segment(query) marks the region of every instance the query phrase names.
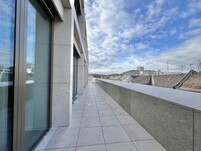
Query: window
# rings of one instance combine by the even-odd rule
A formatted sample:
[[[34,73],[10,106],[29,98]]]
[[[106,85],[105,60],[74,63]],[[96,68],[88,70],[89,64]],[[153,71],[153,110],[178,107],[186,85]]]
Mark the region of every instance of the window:
[[[13,84],[14,86],[13,79],[14,58],[15,28],[15,0],[1,0],[0,3],[0,150],[3,151],[10,151],[12,148],[12,136],[13,116]]]
[[[74,50],[73,65],[73,100],[75,100],[77,95],[78,83],[78,64],[79,54],[77,52],[75,47],[74,46]]]
[[[51,21],[48,15],[44,11],[37,1],[33,0],[29,0],[28,7],[28,14],[27,37],[26,61],[26,85],[25,92],[26,90],[25,105],[25,150],[30,150],[44,134],[48,130],[49,126],[49,105],[50,75],[50,62],[51,28]]]
[[[78,16],[81,15],[80,1],[79,0],[75,0],[74,3],[75,8],[76,12],[76,13]]]
[[[37,0],[1,0],[0,3],[0,151],[23,150],[31,150],[48,130],[49,126],[50,83],[51,47],[51,31],[52,19],[55,14],[55,10],[51,11],[49,5],[52,6],[51,2],[47,1],[48,5],[43,3],[43,1]]]

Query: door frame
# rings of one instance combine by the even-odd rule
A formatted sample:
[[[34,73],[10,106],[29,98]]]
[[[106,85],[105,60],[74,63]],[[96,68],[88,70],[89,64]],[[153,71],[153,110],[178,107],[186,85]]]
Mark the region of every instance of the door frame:
[[[14,86],[13,113],[13,124],[12,145],[12,150],[15,151],[15,150],[19,151],[24,150],[24,139],[25,121],[24,123],[25,117],[25,96],[26,90],[25,92],[26,82],[26,54],[27,34],[28,4],[28,0],[15,0],[16,5],[15,10],[15,27],[14,48],[14,79],[13,84],[14,82]],[[49,117],[48,121],[49,129],[51,126],[51,118],[52,86],[52,66],[53,68],[52,57],[53,52],[52,50],[53,36],[52,38],[53,28],[53,19],[55,18],[56,14],[56,10],[52,2],[48,1],[49,2],[45,2],[44,0],[37,0],[49,17],[50,17],[51,21],[51,25],[52,31],[51,30],[50,58],[50,79],[49,96],[49,100],[50,100],[48,105],[49,111]]]

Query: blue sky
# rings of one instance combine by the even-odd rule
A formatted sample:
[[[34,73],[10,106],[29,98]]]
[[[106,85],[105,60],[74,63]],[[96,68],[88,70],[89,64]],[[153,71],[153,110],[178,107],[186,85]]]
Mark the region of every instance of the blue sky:
[[[36,33],[36,11],[33,5],[29,2],[28,5],[28,12],[29,16],[28,20],[27,37],[27,63],[34,64],[35,64],[35,49]]]
[[[0,3],[0,65],[3,65],[8,67],[13,66],[14,46],[14,30],[15,14],[14,16],[15,8],[15,4],[14,0],[1,0]]]
[[[120,73],[127,70],[132,70],[137,68],[137,66],[143,66],[147,69],[149,69],[166,71],[167,62],[168,60],[170,72],[181,71],[181,63],[183,67],[183,71],[187,72],[190,68],[190,64],[192,64],[193,69],[198,70],[198,64],[201,63],[201,0],[153,0],[86,0],[86,12],[89,52],[89,73],[101,73],[105,74],[116,73]]]
[[[14,62],[14,37],[15,17],[15,1],[13,0],[3,0],[1,1],[0,2],[0,65],[3,65],[7,67],[13,66]],[[35,60],[34,61],[35,51],[35,37],[36,15],[36,11],[34,7],[29,3],[28,4],[28,9],[29,17],[28,21],[27,42],[27,62],[33,64]]]

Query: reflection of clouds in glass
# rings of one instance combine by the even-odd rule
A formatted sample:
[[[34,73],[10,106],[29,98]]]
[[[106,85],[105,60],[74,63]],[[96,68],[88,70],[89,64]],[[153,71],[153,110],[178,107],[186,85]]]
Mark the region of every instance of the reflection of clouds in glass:
[[[0,49],[0,65],[5,65],[3,66],[8,67],[13,66],[13,62],[12,64],[13,60],[14,52],[13,50],[5,49]]]
[[[28,16],[29,14],[28,21],[27,37],[27,63],[31,63],[34,64],[35,60],[34,61],[35,57],[35,45],[36,29],[36,11],[34,7],[29,3],[28,4]]]
[[[14,35],[15,17],[15,0],[1,0],[0,3],[0,65],[3,65],[9,67],[9,66],[13,66],[14,48]]]

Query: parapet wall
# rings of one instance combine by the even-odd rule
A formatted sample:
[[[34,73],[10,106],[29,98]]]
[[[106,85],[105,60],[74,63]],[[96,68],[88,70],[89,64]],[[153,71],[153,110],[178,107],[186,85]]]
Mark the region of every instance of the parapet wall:
[[[141,85],[139,84],[126,83],[107,80],[96,79],[96,83],[101,87],[136,120],[157,140],[169,151],[201,151],[201,94],[199,93],[190,92],[172,89]]]

